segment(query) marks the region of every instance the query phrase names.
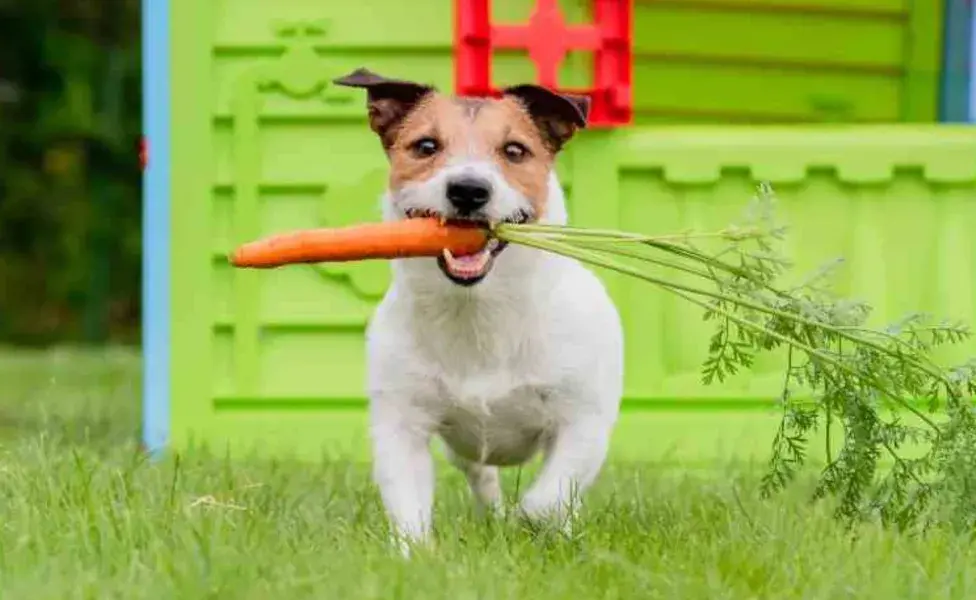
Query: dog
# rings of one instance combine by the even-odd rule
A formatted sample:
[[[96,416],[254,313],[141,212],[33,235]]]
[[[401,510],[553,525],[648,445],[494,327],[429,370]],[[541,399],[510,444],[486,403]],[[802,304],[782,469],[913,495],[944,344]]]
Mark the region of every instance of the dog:
[[[410,545],[431,542],[435,476],[430,443],[435,436],[443,440],[448,461],[462,471],[479,508],[504,513],[498,467],[521,465],[542,453],[543,462],[538,476],[518,503],[518,512],[532,524],[570,527],[580,505],[580,497],[601,471],[619,411],[623,382],[623,333],[617,309],[598,277],[574,259],[493,239],[475,255],[392,260],[392,282],[367,325],[367,386],[374,478],[396,539],[408,554]],[[440,93],[432,86],[385,77],[360,68],[333,83],[366,90],[369,127],[378,136],[389,163],[389,185],[381,201],[384,221],[426,217],[494,223],[567,223],[566,201],[553,166],[557,155],[578,130],[587,126],[589,98],[556,93],[535,84],[507,87],[499,97],[456,97]]]

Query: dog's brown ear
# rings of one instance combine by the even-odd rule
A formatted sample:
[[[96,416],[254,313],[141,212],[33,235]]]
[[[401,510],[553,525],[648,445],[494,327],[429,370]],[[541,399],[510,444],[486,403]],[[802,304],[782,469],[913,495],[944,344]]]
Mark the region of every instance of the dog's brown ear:
[[[522,103],[553,150],[557,153],[563,146],[578,130],[586,127],[589,113],[590,101],[589,97],[569,94],[559,94],[539,85],[524,84],[503,89],[503,95],[515,97]]]
[[[392,141],[392,133],[397,125],[423,97],[434,91],[433,87],[413,82],[386,78],[361,67],[345,76],[335,79],[333,84],[343,86],[367,89],[367,104],[370,128],[379,135],[385,146],[389,146]]]

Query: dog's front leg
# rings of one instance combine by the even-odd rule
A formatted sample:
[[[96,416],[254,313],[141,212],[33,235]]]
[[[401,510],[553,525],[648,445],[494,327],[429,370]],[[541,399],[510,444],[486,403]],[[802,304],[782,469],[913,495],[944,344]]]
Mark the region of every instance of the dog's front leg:
[[[479,464],[461,457],[448,446],[446,454],[449,461],[465,475],[471,491],[481,511],[496,516],[502,516],[504,509],[500,479],[497,467]]]
[[[408,554],[410,544],[426,543],[430,540],[434,484],[434,470],[432,457],[429,446],[431,435],[427,427],[406,417],[395,405],[374,401],[371,413],[371,424],[373,444],[373,474],[400,550]]]
[[[546,449],[543,465],[538,477],[524,496],[520,504],[522,514],[533,522],[557,521],[567,533],[571,530],[572,520],[579,505],[581,495],[593,482],[601,469],[607,454],[613,418],[606,415],[592,415],[575,419],[559,428]]]

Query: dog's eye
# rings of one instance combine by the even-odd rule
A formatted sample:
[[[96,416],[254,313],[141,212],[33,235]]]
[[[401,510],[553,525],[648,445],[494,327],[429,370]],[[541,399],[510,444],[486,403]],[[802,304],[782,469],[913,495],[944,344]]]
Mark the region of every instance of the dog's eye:
[[[530,152],[523,144],[516,142],[509,142],[503,146],[502,151],[506,158],[513,163],[520,163],[530,156]]]
[[[440,149],[440,145],[438,141],[431,137],[425,137],[416,141],[411,144],[411,149],[416,156],[423,158],[434,156]]]

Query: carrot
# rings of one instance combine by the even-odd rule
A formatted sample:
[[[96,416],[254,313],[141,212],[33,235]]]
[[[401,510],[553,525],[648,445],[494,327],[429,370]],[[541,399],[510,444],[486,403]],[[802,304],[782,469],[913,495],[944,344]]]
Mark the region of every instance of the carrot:
[[[417,218],[403,221],[359,224],[340,228],[307,229],[275,235],[242,245],[231,254],[230,261],[235,267],[268,268],[291,264],[323,262],[341,262],[371,259],[386,259],[439,256],[445,248],[457,255],[473,254],[481,250],[488,241],[487,230],[482,227],[450,224],[442,224],[436,218]]]

